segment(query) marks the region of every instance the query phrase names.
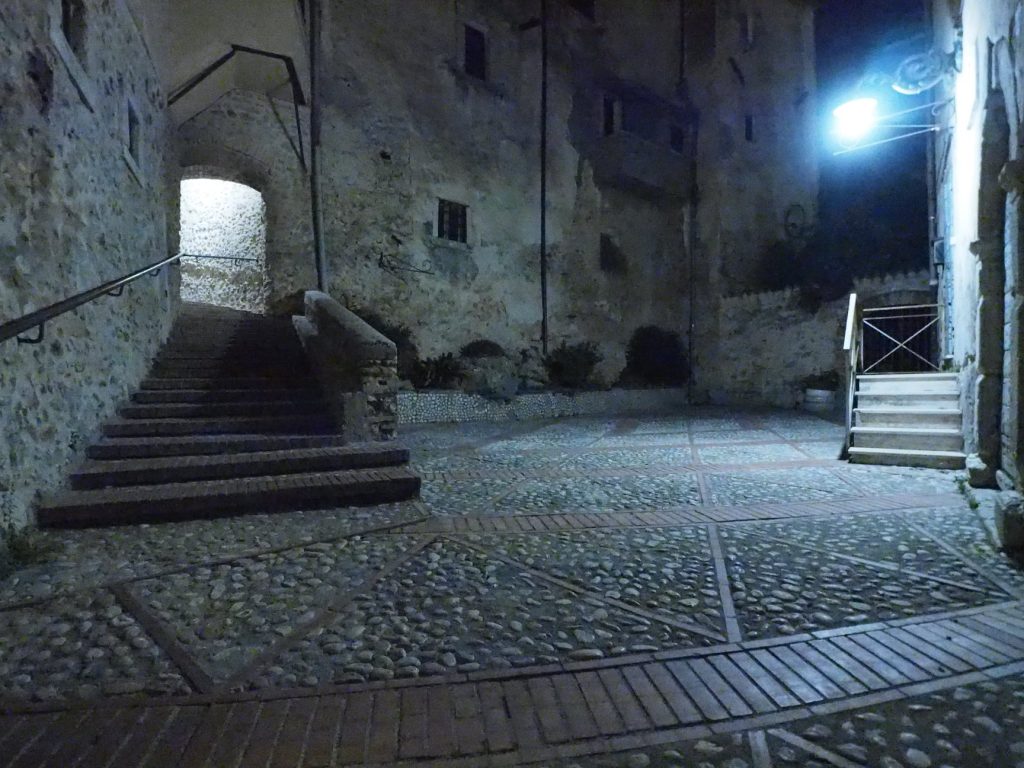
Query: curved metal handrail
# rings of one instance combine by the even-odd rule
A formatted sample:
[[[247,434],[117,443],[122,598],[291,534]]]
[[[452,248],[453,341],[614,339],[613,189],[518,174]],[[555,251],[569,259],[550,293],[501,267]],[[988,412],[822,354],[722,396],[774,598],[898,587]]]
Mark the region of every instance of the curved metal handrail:
[[[180,259],[183,254],[179,253],[160,260],[148,266],[111,281],[30,313],[20,318],[0,324],[0,343],[17,337],[19,343],[38,344],[44,340],[45,324],[51,320],[105,295],[120,296],[126,285],[148,274],[157,274],[164,267]],[[40,329],[35,337],[26,338],[21,335],[34,328]]]

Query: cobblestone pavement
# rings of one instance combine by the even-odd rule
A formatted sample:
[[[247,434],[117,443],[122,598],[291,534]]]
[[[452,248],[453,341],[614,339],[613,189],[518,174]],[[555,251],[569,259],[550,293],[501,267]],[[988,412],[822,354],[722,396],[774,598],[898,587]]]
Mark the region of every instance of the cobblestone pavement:
[[[423,500],[369,509],[341,509],[44,535],[53,552],[47,561],[0,580],[0,765],[391,765],[766,768],[770,766],[1024,766],[1024,568],[996,549],[989,509],[970,509],[950,472],[847,465],[836,460],[843,428],[803,413],[708,409],[667,417],[419,426],[402,434],[424,479]]]

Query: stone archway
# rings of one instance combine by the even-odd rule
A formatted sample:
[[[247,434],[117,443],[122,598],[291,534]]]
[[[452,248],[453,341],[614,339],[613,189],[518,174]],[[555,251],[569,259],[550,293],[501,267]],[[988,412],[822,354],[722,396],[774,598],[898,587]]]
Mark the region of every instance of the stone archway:
[[[181,295],[183,300],[211,304],[260,313],[266,312],[269,283],[266,260],[267,219],[265,202],[260,191],[238,179],[235,175],[207,167],[198,166],[186,170],[181,181],[180,232],[181,251],[185,254],[181,262]]]

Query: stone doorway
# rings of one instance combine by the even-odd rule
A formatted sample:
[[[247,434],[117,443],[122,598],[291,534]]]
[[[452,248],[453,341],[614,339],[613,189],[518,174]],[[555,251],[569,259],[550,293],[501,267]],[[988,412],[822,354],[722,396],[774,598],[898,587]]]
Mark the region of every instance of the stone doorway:
[[[266,205],[261,192],[250,186],[234,181],[192,173],[181,180],[181,250],[186,255],[181,262],[181,296],[184,301],[210,304],[259,313],[266,312],[269,285],[266,266],[266,234],[267,226]]]

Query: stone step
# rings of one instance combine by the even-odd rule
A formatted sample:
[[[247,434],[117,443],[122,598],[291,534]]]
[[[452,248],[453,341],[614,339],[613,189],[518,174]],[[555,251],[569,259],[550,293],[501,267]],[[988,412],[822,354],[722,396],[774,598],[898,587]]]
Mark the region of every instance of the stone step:
[[[219,403],[252,402],[303,403],[310,402],[323,403],[322,397],[317,390],[283,389],[246,389],[228,390],[206,389],[170,389],[166,390],[144,390],[134,393],[131,398],[133,402],[143,404],[170,403]]]
[[[966,455],[960,451],[913,450],[890,448],[871,448],[851,447],[849,451],[851,463],[868,464],[924,467],[942,469],[962,469],[965,465]]]
[[[934,374],[869,374],[857,376],[858,392],[869,393],[877,391],[888,392],[909,392],[913,393],[928,392],[955,394],[959,393],[959,376],[955,373],[938,373]]]
[[[133,419],[112,421],[103,426],[103,434],[108,437],[165,436],[227,434],[331,434],[336,428],[326,415],[308,416],[284,416],[216,418],[148,419]]]
[[[326,405],[322,400],[295,401],[222,402],[206,403],[168,403],[127,405],[119,409],[119,415],[124,419],[172,419],[273,416],[275,417],[296,416],[326,415]]]
[[[82,527],[179,521],[241,514],[394,502],[415,498],[420,490],[420,478],[406,466],[274,476],[265,476],[96,490],[69,491],[43,503],[36,514],[40,527]]]
[[[254,362],[248,365],[243,364],[227,366],[216,365],[202,366],[193,365],[181,366],[168,366],[154,365],[149,372],[149,378],[165,379],[172,378],[182,379],[199,378],[260,378],[275,382],[301,381],[313,375],[303,366],[296,365],[282,367],[275,365],[266,365]]]
[[[857,401],[859,406],[868,408],[889,406],[898,407],[940,409],[958,409],[960,400],[958,392],[943,393],[935,392],[915,392],[878,389],[866,392],[857,391]]]
[[[875,427],[936,428],[945,428],[962,429],[962,415],[960,409],[918,408],[904,408],[887,406],[864,408],[859,407],[854,410],[854,422],[856,426]]]
[[[140,385],[140,390],[173,390],[190,389],[213,390],[258,389],[292,389],[296,391],[309,391],[312,383],[306,379],[283,380],[279,377],[251,376],[211,376],[205,375],[193,377],[148,377]]]
[[[194,435],[174,437],[107,438],[90,445],[85,453],[93,460],[120,460],[180,456],[216,455],[234,453],[246,453],[309,448],[325,448],[346,445],[341,435],[297,435],[291,434],[269,435]]]
[[[853,445],[857,447],[870,448],[891,448],[909,450],[930,450],[960,452],[963,447],[963,439],[959,429],[945,428],[934,429],[920,428],[878,427],[863,427],[857,426],[852,428]]]
[[[393,466],[408,463],[409,450],[397,444],[365,443],[334,447],[295,449],[274,451],[111,461],[88,461],[71,475],[71,487],[76,490],[92,490],[119,486],[150,485],[257,476],[281,475]]]

